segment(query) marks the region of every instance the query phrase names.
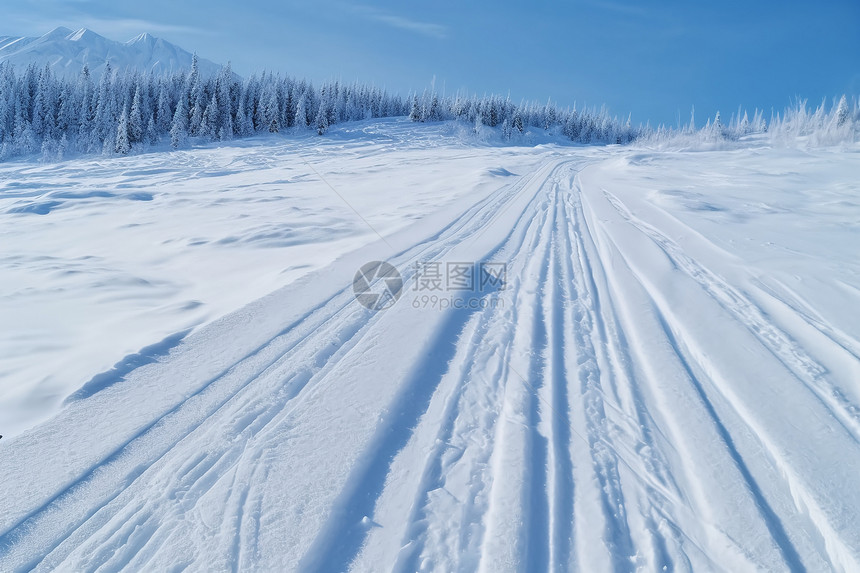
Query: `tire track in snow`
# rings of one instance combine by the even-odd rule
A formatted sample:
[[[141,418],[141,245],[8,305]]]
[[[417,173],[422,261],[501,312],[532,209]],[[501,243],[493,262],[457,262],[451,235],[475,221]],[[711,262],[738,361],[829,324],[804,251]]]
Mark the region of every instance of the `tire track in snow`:
[[[438,554],[434,557],[425,555],[417,562],[426,541],[422,541],[421,532],[426,532],[427,507],[432,492],[443,486],[438,481],[443,464],[441,457],[447,449],[445,445],[451,435],[449,428],[456,420],[454,416],[444,415],[443,420],[450,420],[450,424],[444,424],[438,431],[434,453],[425,463],[424,477],[417,486],[413,510],[408,521],[407,531],[418,534],[417,540],[410,534],[410,540],[400,554],[395,570],[415,570],[418,566],[440,558]],[[534,244],[527,245],[523,242],[527,240],[533,241],[537,235],[533,232],[518,233],[517,229],[530,222],[532,207],[528,207],[521,215],[501,247],[487,256],[485,260],[498,260],[500,256],[506,257],[517,256],[528,251]],[[478,331],[482,336],[481,340],[472,339],[475,345],[467,351],[468,361],[472,361],[480,347],[478,343],[487,343],[482,337],[490,332],[505,332],[511,330],[512,320],[498,314],[491,307],[482,312],[481,325]],[[471,384],[494,379],[493,373],[481,368],[491,362],[499,352],[483,352],[486,356],[469,370],[467,376]],[[510,285],[505,292],[508,296],[519,291],[519,284]],[[504,340],[509,335],[503,335],[500,345],[503,349],[506,345]],[[492,321],[491,328],[486,325],[487,319]],[[449,396],[449,409],[454,407]],[[543,186],[545,182],[539,182],[538,189]],[[509,269],[514,269],[509,258]],[[541,196],[535,195],[535,201]],[[514,253],[506,255],[502,253]]]
[[[407,443],[421,416],[425,412],[457,349],[456,342],[474,311],[452,312],[429,347],[424,362],[418,365],[416,374],[400,386],[401,390],[384,423],[378,426],[374,436],[357,468],[350,475],[345,489],[338,497],[327,524],[312,547],[308,551],[309,558],[303,559],[299,567],[306,572],[346,570],[360,549],[368,531],[361,519],[371,514],[376,501],[382,491],[391,461]]]
[[[324,363],[338,348],[342,351],[352,346],[345,341],[343,346],[321,344],[314,348],[313,337],[298,337],[297,342],[260,373],[240,380],[238,385],[230,374],[217,380],[149,427],[132,441],[116,456],[111,456],[88,476],[56,499],[49,508],[35,515],[33,524],[24,530],[25,534],[37,528],[57,529],[63,526],[56,514],[75,519],[63,506],[75,504],[80,497],[108,495],[68,529],[57,535],[58,541],[39,557],[33,557],[32,566],[63,544],[73,547],[82,541],[70,543],[80,528],[85,538],[100,544],[99,530],[103,527],[126,527],[126,520],[116,518],[117,506],[133,505],[138,491],[152,487],[148,482],[157,478],[167,479],[169,485],[153,504],[150,515],[156,518],[159,504],[170,507],[178,500],[189,503],[205,494],[222,473],[230,469],[242,454],[246,443],[298,394],[311,378],[303,366],[291,376],[283,371],[291,364]],[[259,395],[276,397],[274,403],[267,401],[264,409],[251,416],[227,412],[230,406],[247,399],[245,395],[250,392]],[[175,461],[185,466],[183,453],[187,450],[196,451],[200,441],[209,444],[224,444],[220,450],[214,445],[190,467],[178,472],[169,465]],[[236,428],[240,441],[226,439],[232,423],[236,418],[249,420],[247,428]],[[322,353],[301,359],[291,352],[309,345]],[[193,434],[195,438],[185,447],[178,447]],[[323,329],[317,333],[326,341],[327,330]],[[10,544],[9,558],[16,544],[14,538]],[[201,440],[201,433],[212,435],[209,439]]]
[[[419,373],[404,385],[406,389],[390,411],[401,419],[391,428],[388,421],[380,427],[362,457],[362,462],[350,476],[347,487],[340,495],[335,508],[312,546],[307,552],[300,565],[302,571],[345,570],[357,556],[367,536],[367,527],[360,523],[363,516],[371,515],[381,495],[393,461],[404,448],[428,407],[435,391],[448,371],[448,363],[456,355],[456,343],[469,320],[477,312],[470,309],[448,311],[446,322],[435,342],[429,346],[425,362],[415,369]],[[521,192],[536,193],[527,190],[530,184],[546,171],[552,172],[556,167],[550,163],[510,188],[501,208],[481,210],[479,220],[465,232],[458,231],[455,242],[463,243],[481,236],[491,221],[496,220],[508,205],[507,201]],[[442,250],[438,249],[428,254],[427,249],[422,249],[409,262],[438,259],[451,248],[453,243]],[[410,398],[408,387],[421,388],[421,393],[417,401]],[[517,224],[504,235],[503,245],[516,233]],[[525,219],[522,213],[517,221]],[[536,189],[541,189],[539,179]]]
[[[750,332],[795,379],[803,385],[844,431],[853,446],[860,442],[860,420],[857,415],[858,410],[828,378],[828,370],[813,358],[787,333],[778,326],[753,302],[744,294],[684,253],[681,247],[657,229],[633,215],[615,196],[603,189],[603,194],[617,212],[635,228],[650,238],[676,267],[694,281],[725,311]],[[832,567],[847,570],[856,568],[860,561],[855,545],[860,540],[855,531],[841,532],[837,525],[853,518],[848,516],[844,504],[833,503],[831,495],[822,495],[809,481],[810,468],[805,463],[795,468],[790,461],[791,452],[768,425],[751,411],[750,404],[732,389],[731,380],[721,373],[722,367],[712,360],[693,335],[687,333],[684,345],[673,343],[679,350],[678,354],[693,378],[695,369],[706,374],[710,387],[715,388],[761,445],[771,461],[779,470],[782,484],[798,513],[805,516],[819,543],[827,549],[823,554],[811,555],[805,559],[822,558]],[[731,442],[731,435],[720,420],[718,425],[757,501],[790,569],[801,571],[807,567],[785,528],[782,517],[772,508],[747,467],[746,462]],[[682,319],[674,314],[660,298],[661,294],[655,292],[651,293],[662,315],[663,327],[670,339],[674,341],[676,334],[688,332]],[[692,378],[715,418],[719,420],[702,382]],[[843,437],[836,434],[828,438],[834,443],[845,443]],[[685,347],[696,367],[689,363],[683,351]],[[835,350],[844,349],[837,341],[830,341]],[[821,428],[832,433],[832,428]],[[810,409],[816,405],[810,400]]]
[[[502,407],[495,437],[491,463],[492,485],[486,519],[486,530],[479,567],[480,571],[507,571],[526,566],[531,562],[546,562],[548,548],[541,548],[537,543],[537,536],[529,533],[530,526],[541,517],[546,518],[546,511],[533,506],[546,502],[546,493],[529,485],[534,471],[545,479],[546,466],[535,468],[535,441],[544,437],[536,435],[535,402],[537,398],[532,385],[541,383],[535,380],[535,355],[539,356],[543,349],[534,350],[530,342],[538,319],[536,308],[540,285],[534,278],[542,276],[541,266],[548,249],[550,234],[546,230],[551,224],[547,198],[543,193],[539,200],[538,218],[531,221],[530,228],[531,244],[526,253],[543,253],[540,257],[523,256],[525,265],[517,264],[514,270],[522,268],[514,277],[515,290],[511,321],[514,333],[510,352],[506,359]]]
[[[478,324],[468,342],[462,350],[466,355],[450,368],[461,367],[455,391],[445,399],[448,403],[436,436],[432,455],[428,456],[420,485],[416,489],[403,548],[394,569],[398,571],[419,570],[435,557],[421,556],[427,540],[429,506],[431,493],[445,487],[443,474],[462,459],[465,448],[460,450],[461,455],[446,461],[445,455],[449,450],[451,440],[456,438],[463,441],[464,433],[455,433],[454,429],[461,417],[478,414],[471,411],[463,414],[463,410],[475,406],[470,403],[464,403],[467,383],[474,395],[474,385],[479,384],[489,393],[498,392],[499,388],[488,381],[497,379],[501,366],[497,359],[506,353],[511,337],[510,321],[489,306],[478,317]],[[526,238],[524,234],[518,237],[512,232],[504,246],[488,256],[486,260],[498,260],[500,253],[508,251],[521,253]],[[490,342],[486,340],[494,333],[500,333],[501,338]],[[480,431],[487,432],[493,428],[494,419],[489,427],[483,427]],[[502,348],[502,352],[486,349],[491,344],[495,349]],[[520,226],[527,217],[523,216],[515,227]],[[513,241],[518,241],[517,247],[510,247]],[[476,432],[476,428],[469,428],[470,432]],[[464,514],[470,513],[469,509],[464,509]]]
[[[574,327],[569,331],[577,333],[571,354],[575,355],[584,348],[589,350],[579,362],[592,355],[601,374],[599,386],[592,387],[595,399],[599,399],[605,420],[601,439],[604,453],[612,452],[616,473],[622,468],[632,473],[636,481],[626,487],[621,479],[621,490],[629,489],[639,500],[639,513],[628,513],[624,520],[619,520],[622,534],[629,537],[627,548],[633,561],[615,563],[618,568],[643,567],[642,559],[650,560],[647,569],[673,568],[675,560],[684,558],[680,548],[681,541],[674,526],[660,528],[659,523],[677,523],[670,508],[681,496],[667,460],[655,438],[660,432],[646,404],[639,378],[631,364],[629,343],[619,319],[608,280],[610,260],[602,258],[596,246],[593,230],[583,212],[583,197],[577,173],[570,176],[571,193],[566,201],[572,282],[575,286]],[[632,526],[643,539],[634,540]],[[637,521],[632,525],[627,523],[631,518]]]
[[[351,294],[343,292],[312,310],[277,337],[258,348],[134,435],[104,460],[40,508],[32,512],[0,537],[0,547],[5,547],[1,561],[24,563],[34,566],[86,523],[91,535],[95,534],[93,521],[107,521],[110,515],[96,516],[99,512],[138,480],[146,468],[152,467],[179,443],[208,422],[216,428],[225,421],[214,414],[231,401],[235,401],[249,385],[259,386],[260,380],[267,380],[282,390],[291,388],[289,380],[298,380],[297,387],[282,400],[267,408],[268,416],[255,411],[244,417],[251,426],[283,409],[286,403],[295,397],[313,377],[313,372],[300,365],[315,364],[319,367],[329,362],[336,349],[343,350],[355,335],[371,322],[367,313],[359,310],[360,318],[351,320],[335,320],[335,316],[346,309],[354,311]],[[412,257],[435,255],[482,226],[494,214],[496,205],[509,201],[531,178],[524,178],[516,184],[501,189],[476,205],[429,240],[410,249],[407,253],[415,253]],[[71,516],[61,508],[79,498],[103,495],[97,492],[111,492],[87,513],[64,526],[56,517],[58,511],[67,518]],[[37,530],[44,534],[52,530],[57,542],[34,554],[28,534]],[[301,345],[310,345],[315,343],[322,348],[322,354],[303,358],[290,353]],[[299,365],[300,372],[266,376],[268,369],[287,363]],[[244,447],[244,443],[233,449],[230,459],[215,468],[216,473],[228,471]],[[340,344],[330,344],[320,333],[319,327],[331,323],[330,329]],[[221,458],[217,456],[207,469],[212,469]],[[147,457],[147,452],[160,452],[154,457]],[[287,384],[277,379],[286,375]],[[22,558],[21,549],[31,557]],[[257,390],[252,395],[268,394]]]
[[[741,292],[727,284],[724,280],[689,256],[671,239],[654,227],[633,215],[617,197],[604,189],[603,193],[616,210],[632,225],[654,241],[675,264],[681,270],[697,282],[726,310],[749,329],[772,353],[803,381],[834,414],[860,444],[860,410],[847,399],[841,390],[827,379],[827,369],[810,356],[789,334],[779,328],[773,321],[768,319],[763,310]],[[845,348],[834,340],[833,344]]]
[[[552,519],[550,498],[548,494],[553,473],[550,468],[549,447],[552,429],[551,422],[553,415],[551,402],[545,402],[547,379],[547,356],[550,352],[547,322],[545,315],[544,299],[547,295],[549,275],[555,236],[553,231],[557,212],[557,193],[548,192],[541,234],[544,244],[541,251],[534,259],[541,262],[533,300],[528,303],[533,312],[530,342],[532,346],[531,351],[530,369],[526,371],[527,383],[527,449],[530,460],[523,460],[523,465],[529,471],[524,478],[527,489],[525,503],[526,519],[522,531],[527,540],[523,560],[528,571],[541,572],[550,570],[550,549],[551,545],[550,526]],[[550,412],[546,412],[548,403]],[[546,427],[548,418],[550,426]]]
[[[827,529],[830,518],[748,412],[718,391],[726,386],[677,316],[630,261],[636,252],[614,234],[617,228],[599,219],[577,181],[577,161],[553,161],[487,196],[431,237],[392,256],[399,268],[460,252],[463,245],[487,236],[500,239],[479,253],[508,263],[510,308],[450,311],[433,319],[433,335],[409,375],[386,381],[386,393],[364,411],[366,435],[337,450],[296,454],[304,467],[281,463],[277,457],[310,442],[325,424],[308,422],[325,405],[343,406],[336,393],[350,386],[335,383],[366,357],[380,359],[374,345],[390,324],[404,318],[406,309],[372,315],[354,307],[349,290],[343,289],[157,417],[55,497],[18,520],[0,536],[0,569],[148,569],[201,567],[200,554],[216,569],[455,571],[689,570],[695,567],[783,567],[800,571],[809,562],[775,486],[790,490],[796,505],[813,514],[800,523],[815,525],[835,568],[852,562],[850,548],[840,547],[839,531]],[[687,256],[658,231],[639,228],[685,274],[728,310],[800,378],[817,374],[785,332],[750,323],[744,296]],[[749,532],[760,540],[734,539],[722,529],[719,495],[728,492],[757,511]],[[750,454],[751,436],[760,437],[764,452],[783,464],[785,486],[768,484]],[[302,506],[297,495],[272,498],[267,483],[273,476],[285,484],[306,484],[301,494],[319,504]],[[643,337],[656,339],[675,359],[661,362],[641,352]],[[692,459],[715,462],[726,474],[714,479],[684,456],[698,448],[707,452]],[[654,325],[632,324],[636,304],[654,313]],[[693,482],[699,479],[708,484],[729,483],[712,499]],[[291,537],[264,538],[279,518]],[[317,469],[334,455],[344,475]],[[308,473],[306,482],[284,478],[284,468]],[[693,397],[699,420],[676,406]],[[769,542],[773,541],[778,558],[770,561]],[[179,561],[164,561],[173,552]]]
[[[600,232],[626,263],[648,295],[662,331],[681,366],[681,371],[693,389],[732,464],[766,527],[770,538],[779,552],[782,567],[794,570],[815,569],[823,566],[852,569],[855,557],[843,541],[845,534],[832,525],[845,522],[841,504],[835,508],[828,498],[815,498],[784,455],[786,444],[773,441],[773,418],[766,409],[752,412],[751,406],[762,401],[755,398],[754,386],[736,386],[736,382],[720,373],[731,362],[721,361],[718,367],[707,348],[700,348],[700,335],[665,297],[682,287],[690,300],[703,299],[697,304],[703,309],[713,304],[728,312],[722,302],[685,270],[658,242],[651,239],[632,249],[636,241],[602,207],[591,214],[604,227]],[[668,289],[666,276],[676,272],[684,274],[690,283],[679,280],[678,285]],[[719,513],[726,510],[706,497],[697,499],[703,509],[711,506]],[[793,370],[761,340],[757,339],[788,373]],[[718,325],[748,328],[742,317],[733,316],[733,320]],[[616,214],[622,215],[618,202],[612,203],[604,193],[602,197]],[[705,298],[686,285],[695,283],[711,298]],[[763,450],[767,453],[767,458],[750,457],[750,452]],[[759,544],[755,551],[756,558],[765,558],[767,553],[761,552],[764,544]],[[737,537],[730,541],[741,547],[749,541]],[[732,481],[727,477],[718,487],[732,488]],[[588,199],[597,205],[601,202],[595,189],[595,196]],[[613,257],[605,249],[601,256],[607,261]],[[777,479],[763,479],[769,470]],[[655,249],[659,249],[665,259],[660,262]],[[663,412],[663,418],[675,416],[675,412]],[[817,541],[808,537],[810,533],[820,536]],[[648,263],[637,263],[639,258],[647,259]],[[730,337],[725,332],[717,338]]]
[[[571,426],[568,381],[568,367],[566,363],[568,336],[573,326],[568,312],[576,294],[572,289],[573,281],[570,270],[571,251],[566,220],[566,207],[557,181],[554,191],[555,212],[549,280],[545,284],[544,297],[549,301],[548,308],[544,309],[544,321],[548,325],[544,379],[548,381],[551,416],[548,424],[551,441],[550,460],[552,469],[548,490],[551,504],[548,570],[565,571],[570,568],[572,555],[573,535],[574,494]]]
[[[630,529],[626,497],[619,469],[619,456],[616,449],[621,436],[614,428],[607,409],[607,397],[618,402],[615,375],[605,354],[610,343],[604,336],[602,309],[598,303],[597,290],[592,278],[595,272],[579,243],[588,231],[579,224],[572,230],[577,244],[577,255],[570,257],[576,266],[573,272],[575,279],[571,285],[574,317],[573,334],[573,352],[577,357],[575,376],[578,393],[577,411],[582,416],[584,432],[588,442],[588,462],[597,488],[589,494],[599,501],[599,512],[603,518],[603,540],[605,554],[603,566],[618,571],[633,570],[636,551]],[[580,566],[587,567],[587,561]]]
[[[526,396],[514,409],[524,418],[522,424],[528,430],[518,441],[524,449],[517,463],[505,445],[504,428],[500,426],[493,456],[507,456],[505,467],[522,467],[523,479],[504,477],[500,471],[494,471],[493,495],[514,496],[509,482],[521,483],[525,500],[520,534],[514,536],[522,545],[506,553],[484,548],[483,566],[490,571],[495,565],[512,566],[519,559],[533,570],[567,570],[570,566],[573,525],[573,477],[571,451],[571,428],[568,410],[566,356],[582,352],[582,338],[565,342],[565,333],[573,331],[574,318],[571,304],[578,296],[571,277],[572,237],[577,233],[563,221],[571,218],[556,181],[545,190],[547,207],[541,209],[541,219],[532,223],[536,243],[521,253],[542,253],[537,259],[538,265],[517,273],[525,278],[538,274],[538,280],[526,292],[518,282],[515,296],[533,301],[515,304],[515,310],[533,308],[531,328],[528,321],[514,315],[508,321],[519,329],[529,328],[530,382],[517,380],[509,373],[505,391],[512,393],[512,383],[527,385]],[[615,499],[605,494],[604,508],[610,535],[617,539],[628,526],[625,513],[607,508],[619,506],[621,484],[617,469],[606,469],[606,455],[615,456],[610,448],[604,448],[610,437],[608,427],[602,428],[609,416],[605,413],[591,421],[591,427],[598,427],[598,438],[585,445],[592,451],[590,464],[604,487],[613,479]],[[495,519],[517,520],[516,513],[500,512],[498,518],[492,517],[498,506],[498,499],[488,506],[488,537],[494,536]],[[651,542],[656,546],[665,544],[655,526]],[[630,561],[621,556],[615,566],[631,568]],[[595,335],[591,327],[583,331],[580,324],[581,337]],[[667,484],[664,475],[652,477],[655,483]],[[672,563],[664,555],[662,563]],[[630,554],[635,553],[629,540]],[[654,451],[646,447],[639,451]]]

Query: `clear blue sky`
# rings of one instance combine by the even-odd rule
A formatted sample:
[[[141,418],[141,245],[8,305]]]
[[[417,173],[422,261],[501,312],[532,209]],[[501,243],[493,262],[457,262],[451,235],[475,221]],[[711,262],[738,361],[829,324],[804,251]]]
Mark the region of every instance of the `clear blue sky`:
[[[41,35],[56,26],[88,27],[112,39],[125,40],[146,30],[217,62],[232,61],[235,70],[243,75],[265,68],[315,80],[335,78],[368,81],[402,93],[428,86],[435,76],[437,88],[480,93],[509,93],[515,100],[551,98],[562,105],[606,103],[618,115],[633,114],[634,122],[675,123],[679,114],[685,123],[694,104],[699,122],[719,109],[726,118],[739,106],[783,109],[797,96],[817,102],[843,93],[860,94],[860,0],[695,2],[676,0],[650,3],[621,0],[593,0],[510,2],[504,0],[403,2],[367,0],[359,4],[333,0],[248,0],[220,3],[209,0],[152,0],[137,3],[100,0],[14,0],[4,3],[0,35]]]

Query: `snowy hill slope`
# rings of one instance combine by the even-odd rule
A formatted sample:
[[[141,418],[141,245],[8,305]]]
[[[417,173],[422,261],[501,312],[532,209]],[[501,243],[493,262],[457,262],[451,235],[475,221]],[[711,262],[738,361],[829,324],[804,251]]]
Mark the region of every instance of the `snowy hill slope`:
[[[110,40],[86,28],[75,31],[60,26],[40,37],[26,37],[0,36],[0,62],[7,61],[24,68],[32,62],[43,68],[47,63],[57,75],[76,76],[86,63],[94,75],[100,75],[108,61],[114,69],[130,69],[160,73],[191,68],[192,54],[171,43],[144,33],[124,43]],[[218,72],[220,66],[208,60],[199,59],[200,72],[208,75]]]
[[[800,151],[759,146],[712,152],[665,152],[628,148],[513,147],[471,146],[395,121],[351,125],[325,138],[256,141],[226,147],[49,166],[20,163],[0,167],[2,227],[19,229],[0,240],[5,269],[42,276],[44,293],[20,286],[0,297],[0,311],[37,311],[46,298],[59,300],[50,317],[88,297],[121,306],[141,285],[97,277],[114,266],[151,270],[152,289],[168,281],[179,291],[193,283],[192,261],[204,264],[266,252],[245,268],[230,264],[234,291],[261,274],[275,291],[198,329],[162,357],[74,397],[56,416],[0,445],[0,566],[1,570],[554,571],[855,571],[860,569],[860,489],[860,261],[859,148]],[[357,303],[352,290],[356,268],[383,259],[400,270],[405,288],[394,306],[375,312]],[[427,290],[427,264],[460,265],[466,262],[503,263],[507,281],[489,288]],[[150,328],[141,318],[119,313],[121,326],[106,339]],[[54,231],[81,247],[43,258],[56,245],[38,243]],[[183,328],[178,311],[159,316],[168,332]],[[152,201],[133,201],[124,195],[150,184]],[[137,302],[156,309],[166,290]],[[42,189],[48,177],[74,190]],[[145,265],[126,258],[150,248]],[[155,223],[175,210],[175,227]],[[92,276],[80,290],[66,280]],[[31,348],[54,351],[35,336]],[[369,224],[338,199],[333,187]],[[97,231],[73,224],[91,220]]]

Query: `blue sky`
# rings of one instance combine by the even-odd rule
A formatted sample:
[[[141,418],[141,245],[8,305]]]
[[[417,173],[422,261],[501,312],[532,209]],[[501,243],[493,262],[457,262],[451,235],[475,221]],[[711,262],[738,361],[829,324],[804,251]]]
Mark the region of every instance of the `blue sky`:
[[[739,106],[781,110],[798,96],[815,102],[843,93],[860,94],[860,4],[857,0],[692,2],[676,0],[649,3],[620,0],[575,0],[564,2],[453,1],[397,2],[385,0],[350,3],[339,0],[292,1],[244,0],[240,3],[196,0],[132,2],[97,0],[15,0],[4,3],[0,35],[40,35],[59,25],[90,28],[112,39],[126,40],[146,30],[217,62],[232,61],[235,70],[242,75],[265,68],[315,80],[335,78],[368,81],[403,93],[428,86],[434,77],[439,90],[510,94],[514,100],[551,98],[562,105],[604,104],[620,116],[632,111],[634,122],[687,122],[692,105],[699,123],[719,109],[726,118]]]

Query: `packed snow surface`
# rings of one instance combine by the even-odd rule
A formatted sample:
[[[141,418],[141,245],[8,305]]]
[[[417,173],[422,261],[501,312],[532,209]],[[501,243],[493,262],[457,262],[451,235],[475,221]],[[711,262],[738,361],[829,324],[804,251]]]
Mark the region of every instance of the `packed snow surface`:
[[[444,125],[414,127],[397,119],[340,127],[327,137],[265,138],[189,150],[43,164],[16,161],[0,167],[0,434],[0,570],[537,571],[860,571],[860,182],[860,146],[816,149],[772,148],[755,139],[717,151],[657,151],[638,148],[478,144]],[[404,286],[397,303],[381,311],[368,310],[353,298],[353,277],[362,264],[384,259],[399,270]],[[425,273],[436,265],[504,264],[506,283],[485,289],[429,291]]]

